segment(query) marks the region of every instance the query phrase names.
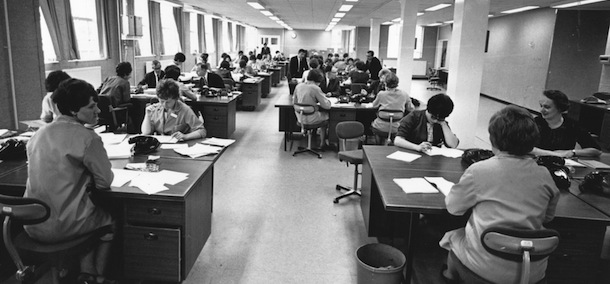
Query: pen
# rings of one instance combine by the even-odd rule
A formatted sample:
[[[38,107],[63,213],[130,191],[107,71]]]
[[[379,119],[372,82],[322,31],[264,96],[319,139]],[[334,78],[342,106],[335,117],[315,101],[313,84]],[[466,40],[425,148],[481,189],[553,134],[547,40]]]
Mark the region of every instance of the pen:
[[[426,178],[424,177],[425,180],[436,189],[440,192],[442,193],[436,184],[437,183],[434,183],[430,181]]]

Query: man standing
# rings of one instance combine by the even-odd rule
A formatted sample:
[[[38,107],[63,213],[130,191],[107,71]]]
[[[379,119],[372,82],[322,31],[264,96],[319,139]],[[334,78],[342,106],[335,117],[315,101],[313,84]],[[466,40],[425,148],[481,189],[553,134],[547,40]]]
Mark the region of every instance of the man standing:
[[[290,61],[290,72],[291,78],[301,78],[303,74],[304,71],[309,69],[306,58],[306,52],[304,49],[300,49],[297,56],[292,57]]]
[[[146,74],[143,80],[142,80],[138,83],[138,87],[146,86],[149,88],[156,88],[158,81],[164,78],[165,74],[165,72],[161,69],[161,65],[159,61],[157,60],[153,60],[152,63],[153,71],[150,72]]]
[[[381,64],[378,58],[374,56],[374,51],[370,50],[367,53],[366,71],[367,70],[368,70],[370,74],[370,79],[374,81],[378,81],[379,79],[379,75],[378,77],[379,72],[382,68]]]
[[[267,42],[265,42],[263,47],[261,51],[261,54],[264,55],[268,54],[271,55],[271,53],[270,49],[267,45]]]

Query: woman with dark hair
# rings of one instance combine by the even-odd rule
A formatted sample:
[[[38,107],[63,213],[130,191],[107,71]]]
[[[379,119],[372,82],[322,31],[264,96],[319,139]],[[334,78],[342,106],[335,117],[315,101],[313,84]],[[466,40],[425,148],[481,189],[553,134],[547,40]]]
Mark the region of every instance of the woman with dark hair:
[[[141,129],[142,134],[147,135],[153,134],[166,135],[170,135],[176,138],[180,141],[202,138],[206,138],[206,132],[203,123],[190,107],[180,100],[180,88],[177,82],[172,79],[166,79],[160,81],[156,89],[159,102],[147,107]]]
[[[317,124],[328,120],[329,116],[328,112],[318,110],[320,109],[329,110],[331,106],[331,102],[326,97],[320,88],[319,85],[323,79],[323,74],[316,68],[310,71],[307,77],[307,82],[298,84],[295,88],[293,98],[293,104],[306,104],[315,106],[317,112],[302,117],[300,123],[311,124]],[[320,149],[323,149],[326,145],[325,139],[327,127],[326,125],[320,128],[321,135],[320,144]],[[296,114],[298,119],[300,115]]]
[[[109,96],[112,106],[116,107],[130,102],[131,97],[130,94],[130,84],[128,80],[131,78],[132,68],[131,64],[128,62],[121,62],[115,67],[116,76],[112,76],[105,79],[100,88],[99,94]]]
[[[308,81],[308,75],[311,70],[318,69],[319,65],[319,61],[315,58],[311,58],[313,59],[310,59],[308,64],[310,68],[310,69],[304,71],[303,73],[303,77],[299,80],[297,79],[299,82],[300,83]]]
[[[356,83],[363,84],[367,84],[370,77],[368,73],[364,72],[366,71],[366,66],[365,62],[359,61],[360,62],[356,62],[355,67],[356,65],[356,70],[350,74],[350,79],[352,84]]]
[[[440,242],[441,246],[449,251],[446,270],[442,274],[451,281],[460,279],[461,264],[488,281],[496,283],[518,283],[521,275],[521,263],[514,261],[510,261],[491,254],[481,244],[481,235],[487,229],[493,227],[501,227],[526,230],[543,230],[543,225],[553,219],[560,193],[547,169],[539,166],[529,155],[539,138],[539,132],[532,116],[524,109],[514,106],[509,106],[495,113],[490,120],[488,128],[491,144],[495,157],[472,164],[464,173],[457,184],[453,186],[445,199],[447,210],[454,215],[463,215],[473,210],[465,227],[447,232]],[[547,258],[531,262],[529,283],[537,283],[544,278],[547,262]]]
[[[386,90],[382,91],[378,94],[373,102],[373,108],[377,108],[380,110],[398,110],[404,113],[406,109],[409,112],[414,110],[409,94],[401,90],[397,89],[399,81],[398,77],[394,74],[390,72],[385,78]],[[371,127],[374,133],[382,139],[378,139],[378,141],[384,141],[385,137],[390,130],[390,122],[383,120],[378,117],[372,122]],[[392,133],[393,135],[398,131],[400,120],[394,120],[391,125]]]
[[[52,94],[58,87],[61,82],[67,79],[71,78],[67,73],[61,70],[57,70],[49,73],[45,81],[45,85],[47,93],[43,99],[42,104],[42,109],[40,119],[47,123],[51,122],[55,118],[61,115],[56,105],[52,100]]]
[[[450,148],[454,148],[458,146],[459,140],[449,127],[448,123],[445,119],[450,115],[453,110],[454,105],[450,97],[445,94],[441,93],[429,98],[426,110],[420,110],[411,112],[400,121],[399,127],[394,141],[395,145],[404,148],[421,152],[429,151],[432,146],[439,146],[444,145]]]
[[[541,115],[535,118],[536,123],[540,132],[540,140],[532,152],[534,155],[550,155],[568,158],[580,156],[600,156],[601,152],[599,146],[586,130],[582,129],[576,122],[563,115],[568,111],[569,105],[568,97],[562,92],[557,90],[545,90],[539,101]],[[580,146],[577,150],[576,143]]]
[[[94,88],[85,81],[77,79],[67,79],[60,84],[51,97],[61,114],[51,123],[37,131],[27,144],[28,164],[28,179],[24,196],[40,199],[50,206],[50,217],[41,224],[23,226],[25,230],[32,239],[47,243],[58,243],[91,233],[97,233],[101,236],[96,247],[81,257],[79,283],[103,283],[103,276],[113,235],[112,230],[113,221],[109,213],[96,206],[89,197],[89,189],[102,190],[110,188],[113,177],[111,165],[101,139],[94,131],[84,126],[84,124],[96,124],[100,110],[97,106],[97,94]]]

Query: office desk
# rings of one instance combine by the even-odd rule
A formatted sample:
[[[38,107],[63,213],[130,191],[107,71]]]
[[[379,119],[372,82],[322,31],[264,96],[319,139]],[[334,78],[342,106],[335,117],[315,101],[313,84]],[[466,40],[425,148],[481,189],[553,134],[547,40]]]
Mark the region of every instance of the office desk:
[[[278,85],[281,79],[281,72],[282,68],[280,67],[269,67],[268,69],[271,73],[271,85],[275,87],[276,86]]]
[[[376,117],[377,109],[360,105],[351,104],[333,104],[329,112],[329,120],[328,139],[330,144],[338,144],[338,138],[336,134],[336,126],[339,122],[346,121],[360,121],[365,126],[365,135],[373,135],[370,126],[372,122]],[[286,94],[283,94],[276,102],[275,107],[279,109],[279,131],[284,132],[284,150],[286,150],[286,142],[290,139],[293,132],[300,131],[300,127],[296,123],[297,120],[294,112],[292,100],[294,96]]]
[[[125,186],[119,187],[112,187],[110,191],[98,192],[103,204],[107,204],[117,218],[118,232],[121,237],[116,240],[119,264],[115,266],[121,268],[122,278],[132,279],[179,282],[186,278],[201,251],[211,232],[213,188],[213,162],[161,157],[159,168],[188,173],[188,179],[175,185],[165,185],[170,189],[151,195],[146,194],[138,188]],[[24,165],[0,178],[0,186],[3,190],[2,194],[23,195],[27,178],[27,166]],[[123,168],[127,162],[145,162],[147,155],[111,161],[113,168]]]
[[[361,208],[368,235],[378,237],[407,237],[407,264],[406,268],[407,280],[411,277],[412,271],[413,249],[417,244],[416,233],[418,228],[419,214],[447,214],[442,193],[430,194],[405,194],[400,187],[393,182],[393,178],[403,178],[429,176],[440,176],[452,182],[458,182],[465,168],[458,159],[425,155],[410,163],[389,159],[385,157],[398,150],[395,146],[365,146],[363,147],[364,155],[362,181],[362,189]],[[550,258],[547,273],[549,283],[593,283],[598,272],[599,260],[605,229],[610,222],[610,218],[568,192],[563,190],[557,207],[555,219],[545,226],[558,230],[561,235],[560,246]]]
[[[259,72],[256,76],[263,78],[263,80],[261,84],[261,97],[264,98],[268,97],[269,94],[271,89],[271,79],[273,74],[272,70],[267,72]]]
[[[242,106],[246,109],[253,110],[257,108],[261,101],[262,91],[262,84],[263,78],[252,78],[242,81],[241,89],[242,93]]]

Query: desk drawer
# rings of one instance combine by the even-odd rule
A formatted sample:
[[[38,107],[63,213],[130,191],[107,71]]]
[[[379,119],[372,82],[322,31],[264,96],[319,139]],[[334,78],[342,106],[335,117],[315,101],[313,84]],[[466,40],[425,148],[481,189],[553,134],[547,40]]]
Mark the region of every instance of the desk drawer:
[[[159,225],[182,226],[185,218],[184,213],[184,204],[177,202],[139,200],[128,200],[125,205],[125,217],[128,223],[133,224],[150,224]]]
[[[204,116],[204,123],[206,126],[207,128],[207,125],[217,124],[220,125],[226,125],[228,120],[227,117],[228,116],[222,116],[214,115],[212,116]]]
[[[159,228],[147,227],[133,226],[125,225],[123,233],[124,275],[129,278],[133,279],[163,281],[180,282],[182,277],[180,264],[181,260],[180,233],[180,229]]]
[[[356,112],[353,110],[332,110],[330,113],[330,120],[335,121],[355,121],[356,119]]]
[[[206,117],[215,116],[227,116],[227,107],[219,106],[204,106],[203,109],[204,120]]]

